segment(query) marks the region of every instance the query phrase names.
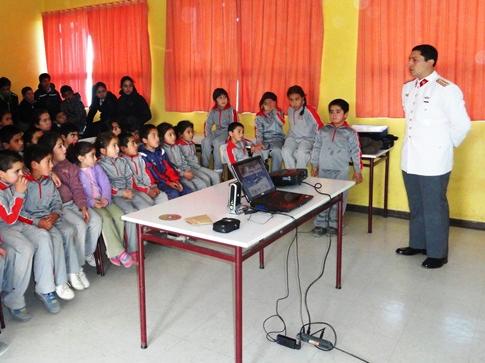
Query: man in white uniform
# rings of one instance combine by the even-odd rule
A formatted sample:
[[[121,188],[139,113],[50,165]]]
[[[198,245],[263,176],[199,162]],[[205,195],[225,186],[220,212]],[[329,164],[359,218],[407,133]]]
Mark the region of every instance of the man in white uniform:
[[[411,74],[415,79],[404,84],[402,91],[402,103],[406,120],[406,131],[402,149],[401,166],[410,210],[409,247],[397,248],[396,253],[408,256],[422,253],[428,256],[421,265],[426,268],[439,268],[448,262],[449,209],[446,194],[449,179],[453,164],[453,149],[461,144],[470,128],[470,119],[467,113],[462,93],[458,86],[442,78],[435,70],[438,54],[437,50],[432,45],[419,45],[413,48],[409,58],[408,67]]]

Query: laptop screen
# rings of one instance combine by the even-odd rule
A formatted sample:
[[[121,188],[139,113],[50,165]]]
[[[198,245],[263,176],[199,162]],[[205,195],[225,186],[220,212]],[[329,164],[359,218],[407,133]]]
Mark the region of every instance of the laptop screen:
[[[239,182],[240,182],[248,200],[252,201],[256,199],[272,192],[276,189],[268,172],[265,167],[261,156],[246,159],[232,165],[234,171]]]

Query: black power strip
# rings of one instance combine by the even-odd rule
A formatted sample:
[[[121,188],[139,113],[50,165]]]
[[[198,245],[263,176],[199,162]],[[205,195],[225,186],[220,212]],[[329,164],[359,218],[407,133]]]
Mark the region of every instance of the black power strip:
[[[291,349],[295,349],[297,350],[301,349],[301,342],[293,338],[285,336],[285,335],[278,334],[277,337],[276,342],[281,345],[287,347]]]

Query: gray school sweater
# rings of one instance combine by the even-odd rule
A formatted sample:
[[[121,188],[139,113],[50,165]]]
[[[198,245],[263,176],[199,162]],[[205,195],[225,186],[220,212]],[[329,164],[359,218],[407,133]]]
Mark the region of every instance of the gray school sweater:
[[[284,117],[280,111],[276,109],[267,114],[265,112],[261,111],[257,113],[255,121],[256,133],[256,140],[258,144],[270,144],[275,141],[284,142],[285,138],[285,135],[283,131],[283,126],[285,122]]]
[[[307,104],[304,108],[302,116],[301,114],[302,108],[295,110],[290,107],[288,110],[288,119],[290,128],[289,130],[288,137],[291,137],[297,140],[305,140],[313,142],[315,135],[322,126],[323,128],[323,124],[319,116],[314,108]]]
[[[200,165],[198,157],[197,158],[195,143],[191,141],[186,141],[182,139],[178,139],[177,144],[180,148],[185,159],[190,167],[195,169],[200,168]]]
[[[216,137],[223,135],[227,136],[228,132],[227,130],[230,123],[238,121],[237,112],[228,104],[225,109],[221,110],[216,106],[212,108],[208,115],[204,128],[205,132],[205,136],[212,135]],[[215,126],[215,130],[212,130],[214,126]]]
[[[60,216],[62,216],[62,201],[59,193],[54,183],[50,177],[43,177],[39,180],[34,179],[29,173],[25,177],[29,180],[24,204],[21,214],[26,220],[30,220],[31,224],[38,225],[40,219],[47,216],[52,213],[56,213]]]
[[[112,196],[120,196],[124,190],[130,189],[129,190],[133,189],[133,173],[128,162],[125,158],[121,157],[111,158],[113,157],[102,156],[98,162],[99,164],[107,175],[112,187]]]
[[[164,151],[166,152],[169,160],[175,168],[179,173],[179,174],[186,170],[192,169],[191,168],[184,156],[181,149],[178,144],[170,145],[164,143],[163,146]]]
[[[349,124],[345,123],[342,126],[337,128],[331,124],[328,124],[321,129],[315,137],[311,158],[311,164],[321,170],[348,170],[349,162],[352,161],[355,172],[360,172],[362,168],[360,145],[357,132],[351,128]]]
[[[8,228],[7,225],[12,225],[18,222],[28,222],[23,220],[20,214],[24,204],[25,193],[17,193],[12,186],[0,181],[0,228]]]

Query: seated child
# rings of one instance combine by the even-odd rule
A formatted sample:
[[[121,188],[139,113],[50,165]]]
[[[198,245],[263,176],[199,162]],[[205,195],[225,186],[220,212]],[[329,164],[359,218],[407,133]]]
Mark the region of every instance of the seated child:
[[[6,263],[7,258],[11,261],[11,260],[10,256],[7,256],[7,250],[4,249],[0,247],[0,293],[2,293],[2,286],[5,284],[3,276],[5,271],[11,263],[11,262],[7,261]],[[7,344],[0,341],[0,356],[2,356],[8,350],[8,346]]]
[[[18,153],[22,153],[24,148],[23,133],[20,129],[12,125],[4,127],[1,131],[0,140],[3,150],[10,150]]]
[[[122,132],[121,126],[120,125],[118,121],[114,120],[109,120],[108,123],[109,129],[115,136],[119,136]]]
[[[76,126],[79,133],[83,133],[86,126],[86,113],[84,105],[81,100],[81,97],[79,93],[75,93],[71,87],[67,85],[63,85],[60,90],[61,95],[63,99],[61,103],[60,108],[65,114],[67,118],[67,122],[71,123]]]
[[[40,109],[36,111],[34,121],[34,127],[39,129],[45,132],[51,131],[52,127],[52,123],[51,118],[48,111],[46,110]]]
[[[214,168],[216,172],[221,173],[222,171],[222,163],[220,159],[220,147],[226,142],[228,135],[228,126],[232,123],[238,121],[238,116],[236,110],[233,109],[229,101],[229,97],[227,91],[221,88],[216,88],[213,93],[212,98],[215,103],[208,115],[208,117],[205,123],[205,136],[201,143],[202,155],[202,165],[207,168],[209,163],[213,148]],[[211,129],[215,126],[215,130]]]
[[[24,150],[25,167],[31,172],[24,177],[29,181],[22,215],[32,224],[48,232],[50,236],[54,263],[54,273],[57,296],[67,301],[73,299],[75,295],[68,283],[68,276],[70,285],[77,290],[85,289],[79,277],[81,270],[74,242],[75,228],[62,217],[62,201],[55,185],[50,176],[53,168],[51,150],[44,146],[38,145],[31,145]]]
[[[148,195],[133,188],[133,174],[127,160],[119,155],[118,137],[109,131],[101,134],[96,138],[95,146],[97,154],[100,158],[98,162],[108,177],[111,184],[112,196],[113,202],[125,213],[133,212],[154,205],[153,200]],[[126,221],[125,226],[128,243],[128,250],[132,258],[137,256],[137,235],[136,224]]]
[[[25,132],[23,136],[24,148],[28,146],[33,144],[37,144],[39,138],[43,135],[43,131],[37,128],[33,127],[32,127]]]
[[[124,244],[124,223],[121,218],[124,213],[119,207],[112,203],[111,186],[108,177],[101,167],[97,164],[95,147],[91,142],[80,142],[70,146],[67,151],[67,157],[70,162],[77,165],[80,169],[79,177],[87,200],[88,207],[96,214],[102,218],[102,232],[107,254],[113,264],[117,266],[122,265],[127,268],[133,266],[133,258],[125,251]]]
[[[1,151],[0,156],[0,238],[17,251],[15,256],[19,261],[14,270],[21,269],[25,267],[27,271],[15,273],[18,279],[14,285],[15,289],[9,298],[4,298],[4,302],[16,320],[27,320],[31,317],[26,309],[23,295],[30,281],[32,265],[32,252],[35,287],[35,291],[39,298],[50,313],[56,313],[60,311],[60,305],[56,297],[53,271],[54,267],[51,243],[51,238],[48,232],[33,225],[31,220],[24,217],[22,212],[25,200],[25,193],[27,189],[27,181],[23,175],[24,164],[19,154],[11,151]]]
[[[262,156],[261,151],[261,145],[253,145],[251,142],[244,138],[244,127],[240,122],[235,122],[230,124],[228,128],[229,137],[226,144],[226,159],[228,163],[232,165],[242,160],[249,158],[248,147],[252,151],[253,156],[260,155]]]
[[[181,183],[187,188],[193,191],[200,190],[210,186],[210,183],[207,183],[202,179],[194,175],[190,166],[184,156],[180,148],[176,143],[176,135],[175,130],[171,124],[164,122],[157,126],[157,129],[159,133],[159,137],[162,142],[162,146],[167,155],[169,160],[179,174]]]
[[[121,133],[120,138],[119,145],[124,158],[128,161],[130,167],[133,174],[133,188],[138,191],[145,193],[152,199],[153,199],[155,204],[159,204],[168,200],[166,193],[160,191],[156,184],[152,184],[151,180],[146,170],[146,166],[145,162],[138,152],[138,146],[135,141],[135,137],[129,133]]]
[[[34,118],[36,104],[33,91],[31,87],[23,87],[21,91],[23,98],[19,105],[17,112],[17,118],[14,123],[18,127],[24,132],[28,130],[32,125]]]
[[[63,124],[59,131],[61,137],[66,148],[66,149],[72,144],[76,144],[79,140],[79,131],[78,131],[76,126],[70,123]]]
[[[13,125],[13,120],[11,112],[10,112],[6,110],[1,110],[0,113],[0,129],[1,129],[6,126],[11,125]]]
[[[288,111],[289,131],[282,149],[282,154],[285,165],[287,169],[302,168],[306,168],[310,158],[315,136],[317,132],[323,125],[315,109],[311,106],[307,105],[306,97],[303,90],[300,86],[296,85],[289,88],[287,92],[287,96],[290,104]]]
[[[196,153],[195,143],[193,141],[194,131],[194,127],[193,123],[187,120],[183,120],[177,124],[176,129],[178,137],[177,142],[188,164],[191,168],[193,174],[203,180],[204,180],[207,185],[214,185],[220,183],[220,175],[213,170],[201,166]]]
[[[160,146],[160,141],[157,129],[154,125],[146,124],[141,127],[140,136],[143,143],[139,148],[139,152],[146,164],[147,171],[153,183],[156,184],[159,189],[167,194],[168,198],[171,199],[190,193],[192,191],[180,184],[180,177],[169,161],[165,151]]]
[[[283,126],[285,123],[285,119],[283,114],[277,106],[277,96],[271,92],[265,92],[262,97],[259,103],[260,110],[256,115],[255,123],[256,133],[256,144],[261,145],[266,159],[271,154],[272,162],[271,171],[276,171],[281,169],[282,157],[282,148],[285,141],[285,135],[283,131]]]
[[[59,111],[55,116],[54,125],[57,130],[61,128],[62,126],[68,122],[66,114],[62,111]]]
[[[329,103],[330,123],[320,129],[315,138],[315,141],[311,155],[312,176],[318,176],[324,178],[344,180],[348,178],[349,161],[353,162],[354,173],[353,177],[357,183],[362,182],[362,167],[360,146],[357,132],[351,128],[346,121],[349,109],[349,105],[345,100],[339,99],[335,99]],[[315,221],[315,227],[313,230],[314,235],[336,234],[337,230],[337,205],[335,205],[318,215]],[[345,211],[347,192],[344,192],[344,199],[343,212]]]
[[[50,132],[42,136],[39,140],[39,144],[47,147],[52,151],[54,168],[52,169],[60,179],[62,183],[58,188],[63,204],[62,210],[64,219],[76,228],[75,242],[81,270],[79,276],[84,288],[88,288],[90,284],[83,271],[82,266],[87,262],[92,267],[96,266],[95,260],[93,254],[96,248],[98,239],[101,233],[102,221],[98,215],[88,208],[87,202],[79,176],[79,167],[66,159],[66,149],[60,135],[55,132]]]

